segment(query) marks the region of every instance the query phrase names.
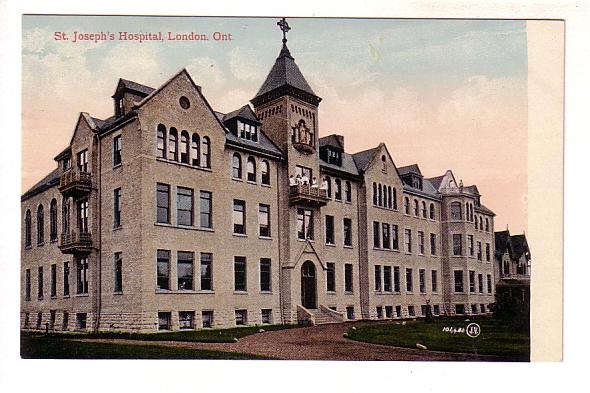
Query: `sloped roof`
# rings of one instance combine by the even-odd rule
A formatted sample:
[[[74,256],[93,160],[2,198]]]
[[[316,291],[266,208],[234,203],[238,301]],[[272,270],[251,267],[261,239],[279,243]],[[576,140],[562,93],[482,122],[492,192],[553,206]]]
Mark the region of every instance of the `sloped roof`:
[[[522,254],[528,251],[528,246],[526,238],[524,234],[519,234],[521,235],[513,235],[510,237],[512,245],[513,245],[514,256],[515,258],[519,258]]]
[[[443,175],[439,176],[426,179],[423,179],[429,181],[433,187],[437,190],[439,189],[443,179],[445,176],[446,175]]]
[[[359,172],[356,165],[352,155],[344,152],[342,154],[342,166],[335,165],[327,162],[320,158],[320,166],[324,168],[330,169],[335,171],[342,172],[355,176],[359,176]]]
[[[417,164],[406,165],[408,166],[399,167],[397,168],[400,175],[400,176],[411,173],[414,174],[418,174],[416,175],[422,176],[422,174]]]
[[[480,194],[476,185],[472,185],[464,187],[464,190],[466,190],[470,193],[477,195],[481,195]]]
[[[301,72],[285,43],[283,43],[283,46],[277,58],[266,79],[257,93],[256,98],[278,88],[286,85],[294,87],[300,90],[317,97],[317,96],[308,83]]]
[[[503,254],[510,243],[510,234],[508,230],[504,230],[506,231],[499,231],[494,233],[495,239],[495,246],[496,252],[497,250],[499,254]]]
[[[60,177],[60,172],[59,168],[55,168],[54,170],[37,183],[24,193],[21,197],[21,201],[24,201],[58,184]]]
[[[343,140],[343,136],[335,134],[332,134],[327,136],[319,138],[319,145],[320,147],[327,146],[331,146],[336,147],[342,150],[344,150],[344,145],[340,142]]]
[[[120,78],[113,96],[114,98],[118,93],[119,91],[124,89],[131,90],[146,96],[152,93],[155,89],[151,87],[132,81]]]
[[[436,199],[440,201],[440,196],[437,191],[428,179],[423,179],[423,186],[421,190],[405,183],[403,185],[403,190],[417,195]]]
[[[494,216],[495,216],[495,213],[493,211],[482,204],[478,205],[480,206],[474,206],[475,211],[476,211]]]
[[[258,119],[250,106],[247,104],[240,108],[222,116],[222,122],[235,118],[239,117],[248,120],[259,123]]]
[[[355,163],[359,171],[365,171],[375,155],[377,154],[380,149],[381,145],[377,145],[379,146],[366,150],[362,151],[352,154]]]

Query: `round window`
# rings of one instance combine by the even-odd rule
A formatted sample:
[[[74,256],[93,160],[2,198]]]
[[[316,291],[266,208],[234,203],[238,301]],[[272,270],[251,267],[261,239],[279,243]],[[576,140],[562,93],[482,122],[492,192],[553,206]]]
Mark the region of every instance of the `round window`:
[[[188,109],[190,106],[190,102],[188,98],[184,96],[182,96],[181,98],[180,96],[179,102],[180,106],[184,109]]]

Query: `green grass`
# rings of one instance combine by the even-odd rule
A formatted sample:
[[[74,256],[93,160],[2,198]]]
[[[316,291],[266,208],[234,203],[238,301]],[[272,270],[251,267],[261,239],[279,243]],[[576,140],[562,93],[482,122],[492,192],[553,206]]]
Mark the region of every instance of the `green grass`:
[[[219,351],[184,348],[176,348],[153,345],[136,345],[103,343],[72,341],[63,336],[39,336],[24,334],[21,338],[21,357],[29,359],[226,359],[235,360],[258,359],[269,359],[265,357],[244,353],[235,353]]]
[[[222,329],[181,330],[181,331],[142,333],[111,332],[85,333],[76,332],[72,333],[60,333],[50,334],[49,336],[59,337],[64,336],[68,338],[85,339],[121,339],[151,341],[171,341],[194,342],[217,343],[224,343],[235,342],[234,338],[240,338],[257,333],[261,329],[267,331],[287,329],[297,327],[299,325],[266,325],[262,326],[250,326]]]
[[[355,330],[349,329],[348,338],[359,341],[399,347],[416,348],[417,342],[432,350],[500,356],[503,360],[518,361],[530,361],[530,335],[528,331],[518,331],[509,323],[488,318],[471,318],[470,322],[466,322],[462,319],[439,319],[427,324],[423,321],[409,321],[404,325],[394,323],[375,323],[358,326]],[[443,327],[465,328],[471,321],[479,324],[481,328],[481,333],[477,338],[472,338],[463,333],[455,333],[443,332]]]

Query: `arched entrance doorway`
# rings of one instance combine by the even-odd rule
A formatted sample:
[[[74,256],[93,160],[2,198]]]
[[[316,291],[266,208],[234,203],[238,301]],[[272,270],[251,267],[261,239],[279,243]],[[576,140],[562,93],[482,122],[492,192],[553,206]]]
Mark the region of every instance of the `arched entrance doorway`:
[[[316,301],[316,270],[314,265],[311,261],[307,261],[303,263],[301,270],[301,301],[303,307],[309,309],[313,309],[317,308]]]

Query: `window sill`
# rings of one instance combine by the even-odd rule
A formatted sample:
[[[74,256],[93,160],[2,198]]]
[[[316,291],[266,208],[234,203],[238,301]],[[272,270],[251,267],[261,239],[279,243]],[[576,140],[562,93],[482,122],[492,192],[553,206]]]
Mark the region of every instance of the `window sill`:
[[[40,301],[44,300],[44,298],[42,297],[38,297],[37,300]]]
[[[25,250],[29,250],[32,249],[32,246],[30,245],[24,247]]]
[[[248,292],[246,291],[236,291],[234,290],[233,294],[236,295],[248,295]]]
[[[76,294],[75,297],[89,297],[89,294],[87,293],[84,293],[80,294]]]
[[[156,161],[170,164],[182,167],[190,168],[203,171],[206,172],[213,172],[211,168],[199,166],[195,166],[188,164],[183,163],[158,157],[157,156]]]
[[[63,295],[63,299],[69,299],[70,297],[70,295]]]
[[[333,296],[337,295],[336,291],[327,291],[326,293],[327,295],[331,295]]]
[[[263,295],[271,295],[273,294],[272,291],[260,291],[259,293]]]
[[[122,163],[123,162],[119,163],[115,165],[114,165],[112,169],[115,170],[121,167],[122,167]]]
[[[121,291],[117,291],[112,293],[114,294],[112,295],[123,295],[123,292]]]
[[[122,225],[118,225],[120,226],[113,227],[113,231],[123,230],[121,229],[123,228]]]
[[[272,188],[273,187],[269,184],[261,183],[261,186],[264,187],[268,188]]]
[[[404,252],[405,255],[412,255],[412,252]]]
[[[155,222],[154,225],[156,226],[172,228],[177,229],[189,230],[198,231],[211,232],[215,232],[213,228],[199,227],[193,226],[171,225],[173,224]]]
[[[247,234],[237,233],[232,233],[233,236],[238,237],[247,238],[248,236]]]
[[[56,238],[54,239],[50,239],[50,243],[53,244],[53,243],[57,243],[58,239]]]
[[[297,241],[300,242],[304,242],[309,240],[309,241],[313,243],[315,242],[314,239],[303,239],[297,238]]]
[[[352,201],[344,201],[345,205],[346,204],[352,205]]]
[[[345,293],[343,294],[348,295],[354,295],[354,292],[352,291],[345,291]]]
[[[57,299],[57,295],[53,295],[49,298],[52,300]]]
[[[336,247],[336,244],[334,243],[325,243],[325,246],[332,247]]]
[[[41,247],[44,246],[44,242],[42,243],[37,243],[37,247]]]
[[[255,181],[247,180],[247,184],[253,185],[257,185],[257,182]]]
[[[234,181],[238,182],[242,182],[245,181],[241,178],[232,177],[231,179]]]
[[[260,234],[258,238],[264,240],[272,240],[272,237],[268,236],[260,236]]]
[[[343,248],[348,249],[353,249],[353,246],[351,245],[343,245]]]

